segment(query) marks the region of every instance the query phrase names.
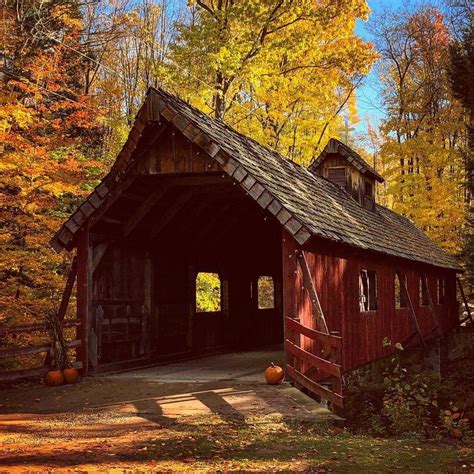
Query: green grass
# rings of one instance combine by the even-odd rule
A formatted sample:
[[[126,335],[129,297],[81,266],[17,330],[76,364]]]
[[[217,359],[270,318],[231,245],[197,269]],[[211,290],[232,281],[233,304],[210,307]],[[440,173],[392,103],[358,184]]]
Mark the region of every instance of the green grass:
[[[351,472],[390,472],[394,471],[417,472],[472,472],[474,468],[474,447],[472,443],[452,443],[444,441],[424,441],[413,438],[395,439],[386,439],[352,435],[346,431],[336,428],[322,427],[303,420],[289,423],[274,418],[257,417],[247,421],[196,420],[185,425],[180,423],[161,428],[157,437],[136,447],[134,459],[130,459],[130,453],[126,454],[126,460],[150,466],[158,470],[198,470],[209,471],[224,470],[290,471]]]

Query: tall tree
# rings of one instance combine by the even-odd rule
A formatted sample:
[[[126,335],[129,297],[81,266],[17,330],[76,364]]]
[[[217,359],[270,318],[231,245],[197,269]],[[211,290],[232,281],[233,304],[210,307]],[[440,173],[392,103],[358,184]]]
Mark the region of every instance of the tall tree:
[[[174,71],[172,87],[197,105],[295,160],[307,164],[317,153],[329,133],[335,134],[341,125],[340,114],[347,107],[354,113],[353,92],[363,74],[368,72],[375,58],[371,46],[354,35],[355,20],[367,17],[369,11],[365,0],[344,1],[327,0],[320,2],[305,0],[262,0],[251,2],[197,0],[191,4],[188,20],[179,23],[177,41],[173,46],[170,61]]]
[[[100,142],[102,129],[98,122],[98,109],[92,98],[85,96],[83,76],[84,58],[73,51],[81,47],[78,40],[82,26],[80,9],[76,0],[55,0],[47,3],[35,0],[7,0],[3,7],[3,31],[8,40],[2,43],[0,110],[0,141],[3,145],[0,169],[0,198],[2,206],[1,258],[0,294],[3,320],[9,318],[17,322],[39,318],[58,301],[57,294],[62,288],[67,257],[55,255],[47,243],[63,217],[73,209],[81,196],[89,190],[96,176],[102,172],[102,166],[94,152]],[[50,35],[51,30],[61,35],[61,43],[57,43]]]
[[[473,81],[474,73],[474,8],[471,2],[467,2],[460,0],[451,0],[450,5],[450,14],[454,39],[450,46],[450,81],[453,94],[462,104],[466,112],[467,145],[463,153],[465,164],[467,180],[465,188],[465,198],[468,209],[468,215],[463,245],[463,252],[467,270],[467,278],[472,293],[474,289],[474,207],[472,201],[474,194],[474,85]]]
[[[463,162],[463,150],[466,146],[465,115],[459,102],[452,95],[449,80],[449,47],[452,41],[448,29],[440,12],[432,8],[422,8],[413,13],[403,12],[399,14],[385,15],[377,20],[376,36],[382,57],[380,77],[387,116],[382,125],[383,141],[381,152],[385,167],[390,205],[396,210],[409,217],[447,250],[456,253],[460,252],[466,213],[463,186],[466,177]]]

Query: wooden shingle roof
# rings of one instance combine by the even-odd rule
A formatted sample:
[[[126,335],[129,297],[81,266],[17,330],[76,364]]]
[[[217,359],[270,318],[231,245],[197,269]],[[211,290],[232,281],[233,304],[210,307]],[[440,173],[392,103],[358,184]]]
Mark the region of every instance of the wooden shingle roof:
[[[303,167],[284,158],[276,152],[239,133],[219,120],[215,120],[171,94],[159,89],[150,89],[147,98],[138,115],[129,137],[112,170],[73,215],[63,225],[50,242],[56,250],[72,247],[75,235],[84,222],[100,207],[106,205],[107,198],[125,175],[134,159],[134,152],[146,122],[163,120],[176,126],[187,138],[201,147],[212,157],[264,208],[274,215],[302,246],[313,236],[363,249],[446,268],[460,269],[454,257],[445,253],[409,220],[384,207],[377,205],[376,212],[363,208],[342,188]]]

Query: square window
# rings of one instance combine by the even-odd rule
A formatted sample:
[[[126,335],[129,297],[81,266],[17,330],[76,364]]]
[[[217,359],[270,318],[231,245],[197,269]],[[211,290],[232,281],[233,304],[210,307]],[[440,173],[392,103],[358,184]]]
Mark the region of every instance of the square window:
[[[405,289],[407,286],[407,280],[406,275],[397,272],[395,275],[395,308],[398,309],[409,307],[408,306]]]
[[[373,185],[372,183],[366,180],[365,183],[365,196],[369,198],[373,198],[374,194],[374,190]]]
[[[216,273],[199,272],[196,277],[196,312],[217,312],[221,311],[221,299],[222,301],[221,283],[220,276]]]
[[[271,309],[275,307],[274,287],[274,282],[272,276],[260,276],[257,283],[258,291],[258,309]]]
[[[367,270],[361,270],[359,280],[360,295],[359,298],[360,311],[368,311],[377,310],[377,280],[375,271]]]
[[[419,301],[420,306],[427,306],[429,303],[429,299],[427,282],[427,278],[423,276],[420,276],[419,281]]]

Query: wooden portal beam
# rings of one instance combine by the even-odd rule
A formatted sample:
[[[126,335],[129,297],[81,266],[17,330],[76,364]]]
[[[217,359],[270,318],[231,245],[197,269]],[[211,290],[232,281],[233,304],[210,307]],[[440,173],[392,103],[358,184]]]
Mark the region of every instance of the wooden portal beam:
[[[163,215],[161,215],[159,220],[150,233],[149,239],[152,240],[156,239],[160,233],[164,230],[171,221],[177,214],[190,200],[193,195],[191,190],[186,190],[180,194],[176,200],[170,206]]]
[[[231,179],[221,173],[216,173],[214,172],[203,175],[197,175],[191,174],[179,176],[171,176],[167,177],[163,176],[163,180],[164,179],[174,186],[192,186],[196,187],[205,186],[216,186],[226,184],[231,184]]]
[[[420,327],[418,321],[411,298],[408,291],[407,282],[401,273],[397,270],[397,274],[405,295],[406,300],[408,304],[410,310],[410,314],[417,333],[419,335],[423,348],[426,349],[426,342]]]
[[[309,294],[313,309],[313,314],[316,318],[321,331],[329,335],[329,331],[319,299],[311,274],[304,252],[305,251],[299,250],[297,253],[297,259],[303,274],[303,279],[305,288]]]
[[[149,212],[159,201],[170,188],[169,184],[165,183],[153,192],[139,207],[133,214],[129,220],[124,224],[123,229],[123,233],[125,237],[129,236],[131,233]]]
[[[468,317],[464,319],[461,323],[468,319],[470,320],[471,324],[473,323],[473,319],[469,306],[468,302],[466,297],[460,280],[458,276],[456,279],[465,308],[468,315]]]

